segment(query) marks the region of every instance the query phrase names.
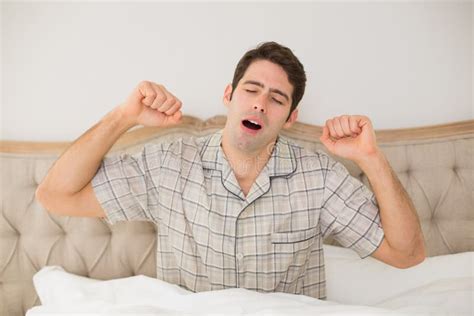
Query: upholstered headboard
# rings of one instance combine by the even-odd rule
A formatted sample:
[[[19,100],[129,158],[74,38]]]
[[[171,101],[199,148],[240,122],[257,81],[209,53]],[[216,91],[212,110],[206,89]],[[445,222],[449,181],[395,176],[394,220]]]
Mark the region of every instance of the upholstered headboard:
[[[2,141],[1,146],[1,190],[0,243],[0,315],[24,315],[26,310],[39,303],[32,282],[32,276],[45,265],[60,265],[70,272],[99,279],[108,279],[141,274],[155,276],[155,251],[156,247],[155,226],[147,222],[125,222],[109,227],[103,220],[92,218],[73,218],[57,216],[47,213],[35,199],[35,189],[60,154],[69,143],[47,143]],[[474,161],[473,157],[474,139],[474,120],[450,124],[411,129],[381,130],[376,132],[378,142],[417,208],[425,238],[428,256],[433,256],[474,250]],[[184,116],[182,124],[171,128],[143,128],[130,131],[122,137],[109,154],[113,154],[121,151],[136,152],[148,141],[165,141],[188,135],[205,135],[223,127],[226,117],[218,116],[206,121]],[[298,123],[291,129],[282,133],[310,149],[325,149],[319,142],[321,127]],[[368,184],[367,180],[356,165],[348,161],[342,161],[352,174]]]

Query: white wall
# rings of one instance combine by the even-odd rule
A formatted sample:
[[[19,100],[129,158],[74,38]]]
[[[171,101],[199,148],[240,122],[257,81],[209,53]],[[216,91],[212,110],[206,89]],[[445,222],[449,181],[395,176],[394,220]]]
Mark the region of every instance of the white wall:
[[[60,2],[46,3],[13,1],[2,4],[2,57],[1,140],[74,140],[126,97],[140,80],[150,80],[162,83],[183,100],[183,113],[203,118],[226,113],[221,99],[225,85],[231,81],[235,65],[246,51],[262,41],[274,40],[290,47],[305,66],[308,78],[307,91],[300,105],[300,121],[322,125],[328,117],[343,114],[365,114],[371,118],[376,128],[402,128],[444,123],[473,118],[473,66],[472,59],[473,29],[472,24],[473,6],[471,1],[328,2],[280,3],[173,3],[151,2],[134,3],[88,2]]]

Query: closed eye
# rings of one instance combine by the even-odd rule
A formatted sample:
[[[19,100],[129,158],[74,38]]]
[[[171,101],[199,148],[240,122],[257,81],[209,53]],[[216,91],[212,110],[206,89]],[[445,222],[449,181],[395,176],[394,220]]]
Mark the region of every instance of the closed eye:
[[[278,103],[278,104],[283,105],[283,102],[282,102],[275,98],[272,98],[272,100]],[[255,93],[258,91],[254,90],[244,89],[246,92],[251,93]]]
[[[284,104],[282,102],[274,98],[273,99],[274,101],[281,105]]]

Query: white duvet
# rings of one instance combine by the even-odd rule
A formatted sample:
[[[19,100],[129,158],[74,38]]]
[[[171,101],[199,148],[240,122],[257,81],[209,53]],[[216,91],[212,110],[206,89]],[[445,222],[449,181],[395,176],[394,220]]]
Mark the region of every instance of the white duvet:
[[[180,315],[184,314],[201,315],[219,314],[234,315],[355,315],[474,315],[473,264],[474,252],[428,258],[421,264],[412,268],[402,270],[391,267],[370,257],[362,260],[353,250],[324,245],[328,299],[324,301],[305,296],[280,293],[264,294],[240,288],[206,292],[194,293],[160,280],[144,276],[137,276],[106,281],[100,281],[68,273],[58,266],[46,266],[33,277],[34,284],[42,305],[34,307],[27,312],[26,316],[65,315],[114,315],[124,313],[131,315]]]

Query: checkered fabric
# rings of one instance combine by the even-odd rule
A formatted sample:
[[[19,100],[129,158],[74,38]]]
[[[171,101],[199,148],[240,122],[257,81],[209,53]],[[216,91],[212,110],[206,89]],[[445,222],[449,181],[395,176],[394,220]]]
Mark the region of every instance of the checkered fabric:
[[[358,180],[351,176],[343,165],[321,151],[311,152],[279,135],[268,162],[245,197],[221,147],[222,134],[221,130],[208,136],[183,138],[169,143],[149,143],[136,155],[121,154],[104,158],[92,182],[96,195],[106,213],[109,224],[127,220],[147,220],[157,224],[157,278],[178,285],[195,292],[240,287],[261,292],[282,292],[300,294],[322,299],[326,298],[323,247],[323,239],[331,234],[343,246],[352,248],[363,258],[370,255],[380,244],[384,235],[374,194]]]

